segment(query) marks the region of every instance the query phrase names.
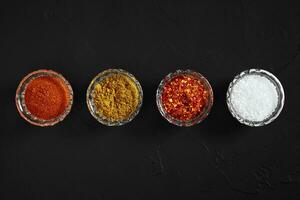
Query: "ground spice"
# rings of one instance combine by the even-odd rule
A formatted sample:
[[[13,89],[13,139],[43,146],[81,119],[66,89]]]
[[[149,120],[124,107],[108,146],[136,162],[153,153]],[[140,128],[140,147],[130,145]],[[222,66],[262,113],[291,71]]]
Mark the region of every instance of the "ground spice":
[[[174,118],[178,120],[185,121],[191,120],[195,118],[198,114],[202,113],[202,112],[206,105],[208,101],[209,93],[205,88],[204,84],[196,77],[192,75],[179,75],[174,77],[166,83],[163,89],[162,94],[162,104],[165,111],[167,113]]]
[[[131,78],[126,75],[119,73],[121,74],[113,74],[105,78],[101,81],[95,85],[93,97],[94,103],[97,110],[97,114],[107,119],[112,122],[121,121],[126,119],[131,116],[137,108],[141,100],[140,97],[139,90],[135,82]]]
[[[68,105],[70,98],[67,91],[68,91],[66,86],[62,80],[58,78],[50,76],[42,76],[36,78],[29,82],[25,90],[25,103],[26,107],[31,114],[40,119],[47,120],[53,119],[59,116],[64,112]]]

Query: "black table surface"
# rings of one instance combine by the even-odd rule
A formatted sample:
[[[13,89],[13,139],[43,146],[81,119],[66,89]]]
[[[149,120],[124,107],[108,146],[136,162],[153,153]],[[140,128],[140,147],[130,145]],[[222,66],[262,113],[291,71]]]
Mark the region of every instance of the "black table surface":
[[[300,59],[300,7],[290,2],[282,3],[244,0],[238,1],[108,1],[69,1],[23,1],[1,5],[0,19],[1,93],[0,174],[0,200],[27,199],[33,200],[54,199],[190,199],[300,199],[300,166],[299,71]],[[272,124],[259,128],[252,128],[239,124],[230,114],[225,103],[225,94],[229,83],[237,73],[250,68],[263,68],[277,75],[285,90],[286,103],[280,116]],[[71,112],[64,121],[52,127],[42,128],[30,125],[18,115],[15,105],[15,91],[19,82],[27,73],[40,68],[52,69],[61,73],[70,81],[75,94],[74,104]],[[157,87],[163,76],[178,69],[191,69],[202,73],[211,82],[215,96],[215,102],[210,115],[201,123],[190,128],[176,127],[163,119],[157,109],[155,97]],[[107,68],[123,68],[136,76],[144,89],[144,103],[139,115],[130,123],[120,127],[107,127],[98,123],[89,113],[85,101],[85,95],[88,84],[96,74]]]

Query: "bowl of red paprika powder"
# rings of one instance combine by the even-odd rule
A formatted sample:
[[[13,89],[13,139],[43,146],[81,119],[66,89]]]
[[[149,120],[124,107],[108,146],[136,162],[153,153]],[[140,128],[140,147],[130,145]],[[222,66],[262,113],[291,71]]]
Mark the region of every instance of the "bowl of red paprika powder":
[[[60,74],[54,71],[42,69],[32,72],[23,78],[20,83],[17,89],[15,98],[16,104],[17,109],[22,118],[34,125],[43,127],[47,126],[51,126],[63,120],[67,116],[71,109],[73,102],[73,91],[71,86],[67,80]]]
[[[192,126],[199,123],[205,119],[208,115],[210,111],[213,104],[213,91],[211,86],[208,81],[204,76],[197,72],[190,70],[177,70],[176,72],[168,74],[160,83],[157,90],[156,97],[156,101],[159,111],[164,118],[171,123],[178,126]]]

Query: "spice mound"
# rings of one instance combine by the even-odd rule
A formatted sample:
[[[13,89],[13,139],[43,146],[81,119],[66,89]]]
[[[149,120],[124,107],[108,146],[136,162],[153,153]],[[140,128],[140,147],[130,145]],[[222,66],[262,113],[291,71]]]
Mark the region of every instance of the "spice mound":
[[[202,113],[208,102],[209,94],[207,89],[201,80],[197,77],[193,75],[187,74],[179,75],[172,78],[166,82],[163,88],[161,99],[162,99],[162,104],[163,108],[169,115],[177,120],[183,121],[187,121],[192,120]]]
[[[30,81],[26,87],[25,92],[25,99],[24,97],[26,107],[29,112],[34,116],[40,119],[44,120],[48,120],[56,118],[63,114],[68,106],[70,99],[67,87],[63,81],[59,78],[50,76],[41,76],[34,79]]]
[[[284,90],[279,80],[271,73],[265,70],[261,69],[249,69],[244,71],[243,71],[235,77],[228,87],[227,96],[227,105],[231,114],[241,123],[253,127],[257,127],[266,125],[274,121],[280,114],[282,110],[284,105],[285,97]]]
[[[101,117],[111,122],[119,122],[127,119],[133,115],[138,108],[141,100],[139,89],[137,85],[133,79],[127,75],[122,73],[113,73],[105,77],[102,80],[95,84],[93,94],[93,98],[94,104],[96,108],[96,113]]]
[[[270,117],[274,112],[278,105],[279,101],[279,96],[275,85],[266,77],[261,75],[255,74],[249,74],[240,78],[233,86],[230,94],[230,98],[231,104],[233,108],[237,115],[245,120],[253,121],[258,122],[262,121]]]

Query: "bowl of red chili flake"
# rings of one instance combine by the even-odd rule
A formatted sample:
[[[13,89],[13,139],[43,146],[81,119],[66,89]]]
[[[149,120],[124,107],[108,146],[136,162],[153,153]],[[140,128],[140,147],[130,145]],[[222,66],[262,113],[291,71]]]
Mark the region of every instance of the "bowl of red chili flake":
[[[45,70],[43,69],[32,72],[23,78],[20,83],[17,89],[15,98],[16,104],[17,109],[22,118],[34,125],[43,127],[47,126],[51,126],[63,120],[67,116],[71,109],[73,101],[73,91],[71,86],[67,80],[60,74],[51,70]]]
[[[180,126],[191,126],[199,123],[205,119],[209,113],[213,104],[213,91],[208,81],[204,76],[197,72],[190,70],[177,70],[176,72],[168,74],[160,83],[156,95],[156,100],[158,108],[161,114],[166,120],[175,125]]]

